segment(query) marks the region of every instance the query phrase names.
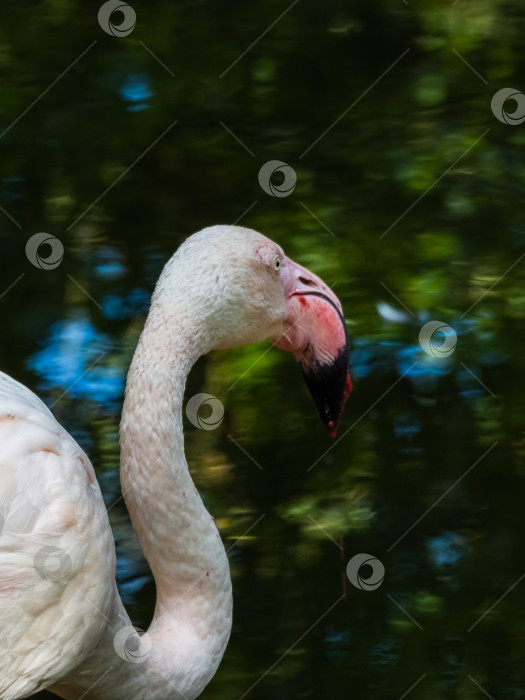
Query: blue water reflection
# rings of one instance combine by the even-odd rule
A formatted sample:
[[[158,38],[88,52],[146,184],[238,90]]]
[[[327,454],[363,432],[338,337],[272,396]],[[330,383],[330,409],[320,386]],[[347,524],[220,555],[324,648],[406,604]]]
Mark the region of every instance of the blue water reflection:
[[[150,99],[153,95],[148,78],[142,74],[135,74],[127,77],[118,91],[123,99],[130,104],[125,108],[129,111],[140,111],[148,108]]]
[[[119,365],[108,365],[106,356],[112,351],[112,342],[109,336],[97,330],[86,315],[80,314],[74,318],[61,321],[52,325],[49,335],[45,342],[45,347],[28,359],[27,364],[41,379],[40,388],[47,390],[58,388],[68,392],[72,397],[89,400],[103,404],[118,402],[122,396],[125,382],[125,369]]]

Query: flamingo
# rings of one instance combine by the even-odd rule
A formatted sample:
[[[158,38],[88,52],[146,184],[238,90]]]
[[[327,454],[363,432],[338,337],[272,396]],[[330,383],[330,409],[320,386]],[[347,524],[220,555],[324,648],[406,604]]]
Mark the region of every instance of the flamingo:
[[[341,303],[321,279],[287,257],[280,246],[254,230],[230,226],[211,226],[189,237],[165,265],[154,291],[150,310],[128,374],[121,424],[121,486],[133,525],[156,582],[157,597],[154,618],[145,635],[134,629],[116,589],[114,542],[99,485],[89,458],[32,391],[0,371],[0,699],[25,698],[45,688],[65,699],[95,700],[197,698],[216,671],[228,642],[232,620],[232,588],[227,557],[217,529],[194,486],[185,460],[182,415],[185,380],[196,359],[209,351],[268,339],[297,358],[321,417],[331,435],[335,436],[351,386],[348,370],[348,346]]]

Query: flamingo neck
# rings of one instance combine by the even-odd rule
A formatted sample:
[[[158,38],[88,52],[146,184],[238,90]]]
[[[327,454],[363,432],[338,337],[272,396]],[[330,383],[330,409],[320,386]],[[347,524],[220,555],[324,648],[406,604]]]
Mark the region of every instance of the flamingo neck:
[[[207,350],[205,330],[194,325],[189,314],[180,313],[174,319],[172,309],[158,302],[153,306],[130,369],[121,429],[121,477],[123,493],[135,529],[154,576],[157,588],[156,610],[150,630],[153,657],[156,644],[164,673],[172,675],[173,687],[188,697],[196,697],[215,672],[224,652],[230,634],[232,601],[229,565],[220,536],[194,485],[185,459],[182,420],[183,401],[186,378],[194,362]]]
[[[104,638],[77,677],[74,691],[84,690],[83,698],[122,700],[132,697],[136,700],[172,697],[190,700],[197,697],[215,673],[225,650],[231,630],[232,604],[231,582],[227,557],[217,529],[195,488],[185,459],[182,420],[183,399],[186,377],[197,358],[208,350],[205,329],[195,327],[188,314],[169,309],[157,299],[153,304],[129,371],[121,425],[121,475],[122,491],[136,532],[155,579],[157,594],[155,614],[148,632],[151,649],[140,663],[124,661],[115,653],[113,642],[118,629],[131,624],[115,590],[114,617],[108,624]],[[87,690],[95,677],[99,678],[93,690]],[[62,697],[70,697],[62,691]]]

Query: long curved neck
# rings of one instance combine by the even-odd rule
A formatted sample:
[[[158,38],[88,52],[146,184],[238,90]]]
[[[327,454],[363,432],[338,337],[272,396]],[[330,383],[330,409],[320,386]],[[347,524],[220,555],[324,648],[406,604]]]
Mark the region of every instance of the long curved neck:
[[[157,302],[152,308],[129,372],[121,431],[121,477],[123,492],[138,537],[153,573],[157,588],[156,610],[150,630],[153,662],[160,661],[163,673],[170,676],[174,688],[184,693],[183,697],[196,697],[213,675],[222,657],[230,634],[232,601],[229,568],[223,545],[216,527],[194,486],[185,460],[182,421],[182,407],[186,377],[197,358],[206,350],[205,328],[194,327],[189,314],[175,312]]]
[[[154,575],[157,591],[155,614],[148,632],[152,646],[143,663],[124,662],[116,653],[113,646],[114,635],[121,627],[131,624],[116,593],[115,612],[97,649],[79,675],[83,681],[75,687],[84,691],[83,698],[150,699],[171,697],[191,700],[198,696],[216,671],[225,649],[231,631],[232,597],[228,561],[217,530],[193,484],[185,459],[182,423],[182,407],[186,377],[196,359],[209,349],[206,345],[206,329],[193,327],[190,314],[170,309],[158,299],[153,304],[129,371],[121,427],[121,474],[122,492],[141,545]],[[98,679],[95,688],[88,690],[96,675]]]

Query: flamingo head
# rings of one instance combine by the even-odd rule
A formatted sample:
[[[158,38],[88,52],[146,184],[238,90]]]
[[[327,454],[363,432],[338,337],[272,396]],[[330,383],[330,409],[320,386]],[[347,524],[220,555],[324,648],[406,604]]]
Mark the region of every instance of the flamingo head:
[[[277,347],[290,352],[295,356],[322,420],[332,436],[336,435],[345,404],[352,387],[348,370],[349,349],[342,306],[334,292],[316,275],[287,257],[279,245],[256,231],[236,226],[213,226],[191,236],[173,257],[177,262],[177,276],[186,280],[187,297],[191,298],[195,317],[205,321],[207,348],[224,348],[256,342],[269,338]],[[202,285],[202,274],[205,270],[207,283]]]
[[[286,315],[281,334],[271,339],[277,347],[292,352],[298,363],[322,420],[332,437],[336,436],[346,401],[352,389],[348,368],[349,356],[348,337],[341,303],[332,290],[315,274],[283,255],[280,259],[279,273],[284,295]]]

